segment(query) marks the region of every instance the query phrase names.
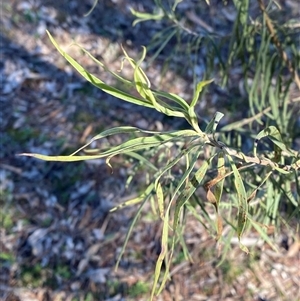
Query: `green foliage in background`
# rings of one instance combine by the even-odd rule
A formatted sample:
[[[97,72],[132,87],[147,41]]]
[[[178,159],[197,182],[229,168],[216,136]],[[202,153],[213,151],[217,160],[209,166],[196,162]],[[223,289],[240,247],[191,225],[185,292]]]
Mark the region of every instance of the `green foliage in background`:
[[[133,69],[133,79],[128,79],[109,69],[87,51],[78,45],[86,55],[123,85],[118,86],[131,87],[134,93],[118,89],[105,83],[99,78],[89,72],[60,47],[48,31],[50,40],[63,57],[90,83],[105,92],[127,102],[153,109],[168,116],[186,119],[191,129],[167,131],[149,131],[129,126],[125,126],[108,129],[98,134],[75,152],[67,156],[47,156],[39,154],[21,154],[48,161],[70,162],[105,158],[107,164],[111,166],[111,159],[116,156],[122,156],[123,160],[133,160],[147,175],[146,187],[140,195],[112,209],[112,211],[128,205],[139,204],[136,215],[131,225],[118,261],[118,265],[132,231],[146,203],[150,202],[162,223],[161,250],[156,263],[151,299],[163,289],[168,278],[174,254],[179,244],[188,259],[188,251],[183,238],[185,218],[187,212],[193,215],[203,224],[210,225],[212,235],[223,244],[221,261],[225,259],[226,254],[230,248],[230,238],[236,233],[242,250],[248,253],[248,249],[240,241],[245,230],[253,227],[267,243],[276,249],[266,232],[268,226],[276,223],[280,220],[287,223],[289,218],[299,214],[300,181],[299,177],[300,159],[299,151],[291,149],[294,137],[291,129],[295,123],[295,104],[300,101],[299,97],[292,100],[287,95],[292,83],[300,88],[297,70],[299,66],[299,54],[296,47],[290,39],[292,30],[284,25],[275,29],[268,10],[261,1],[257,2],[262,12],[255,21],[249,19],[249,1],[234,1],[237,13],[231,37],[215,37],[213,33],[198,34],[184,27],[176,15],[177,4],[182,1],[176,1],[168,8],[157,0],[157,9],[153,14],[131,11],[137,18],[135,22],[167,20],[170,25],[153,40],[159,47],[152,58],[154,60],[175,35],[179,40],[182,35],[188,35],[188,51],[196,53],[203,44],[211,51],[206,60],[207,68],[205,78],[196,84],[194,94],[191,100],[186,100],[178,95],[153,89],[148,77],[141,66],[146,57],[146,48],[143,49],[140,59],[135,60],[123,49],[125,60]],[[205,128],[200,128],[196,108],[203,95],[203,89],[212,82],[212,75],[221,77],[224,87],[228,81],[228,71],[238,60],[242,67],[245,79],[244,83],[249,101],[249,117],[224,126],[221,132],[217,133],[217,127],[224,114],[217,111]],[[239,140],[248,132],[253,140],[253,151],[248,154],[234,148],[233,142],[226,134],[234,129],[234,139]],[[95,142],[113,135],[127,135],[125,142],[102,149],[90,148]],[[211,218],[202,199],[196,194],[198,187],[204,187],[208,203],[212,204],[215,210],[215,219]],[[286,217],[279,218],[279,208],[283,199],[291,208]],[[224,223],[231,225],[233,232],[223,238],[222,233]],[[229,44],[227,58],[221,51],[222,45]],[[213,58],[218,58],[218,70],[213,72]],[[280,29],[284,30],[280,40],[275,33]],[[285,54],[289,49],[292,59]]]

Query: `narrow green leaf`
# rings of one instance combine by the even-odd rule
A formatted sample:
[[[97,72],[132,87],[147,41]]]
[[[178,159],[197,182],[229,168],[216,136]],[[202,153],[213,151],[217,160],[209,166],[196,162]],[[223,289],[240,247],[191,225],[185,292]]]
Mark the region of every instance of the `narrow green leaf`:
[[[153,93],[150,88],[151,86],[150,82],[148,78],[144,72],[140,67],[141,62],[144,60],[146,53],[146,49],[147,48],[143,47],[143,53],[141,58],[137,63],[131,58],[128,55],[124,48],[122,48],[126,58],[131,65],[134,70],[134,75],[135,85],[136,89],[141,96],[153,105],[153,106],[156,110],[169,116],[183,117],[186,118],[185,113],[181,111],[177,111],[175,108],[168,105],[162,101],[160,105],[155,98]]]
[[[195,173],[192,179],[191,179],[183,190],[178,197],[177,201],[176,202],[174,215],[173,228],[173,232],[174,232],[172,240],[172,245],[171,250],[174,250],[175,244],[175,236],[180,215],[181,210],[185,204],[195,192],[198,187],[199,187],[201,183],[204,178],[210,163],[214,156],[207,160],[203,161],[201,166],[199,170]],[[193,160],[189,170],[186,171],[182,178],[185,182],[185,180],[190,173],[193,167],[194,167]]]
[[[238,217],[237,230],[238,238],[240,239],[245,227],[247,219],[248,207],[247,200],[247,196],[245,188],[240,174],[233,160],[229,154],[226,155],[233,171],[234,177],[234,181],[237,193],[238,201]]]
[[[164,16],[163,10],[159,9],[154,13],[152,15],[151,13],[147,13],[139,12],[130,7],[131,14],[138,18],[135,21],[134,19],[133,26],[134,26],[140,22],[152,20],[157,20],[155,21],[161,20]]]
[[[164,197],[162,188],[160,183],[158,182],[156,186],[156,191],[158,207],[160,215],[163,221],[164,217]]]
[[[110,212],[113,212],[117,210],[121,209],[125,207],[134,205],[141,202],[147,197],[151,194],[154,189],[154,187],[153,183],[151,183],[144,192],[140,195],[134,198],[127,200],[124,202],[110,209]]]
[[[119,255],[116,263],[115,270],[117,270],[121,259],[123,255],[125,250],[131,234],[138,219],[141,213],[144,206],[150,197],[152,193],[154,186],[153,184],[150,184],[144,193],[144,198],[141,205],[140,206],[135,215],[129,228],[123,245]]]
[[[259,234],[260,236],[274,251],[279,252],[278,248],[275,246],[270,238],[267,234],[265,230],[255,221],[252,218],[248,217],[248,219],[251,224],[256,230]]]
[[[90,73],[83,67],[78,63],[69,55],[64,51],[59,46],[49,32],[47,30],[47,33],[52,43],[60,53],[78,72],[88,81],[98,88],[107,93],[125,101],[136,104],[141,106],[145,106],[153,109],[153,105],[146,100],[145,99],[141,99],[112,87],[106,84],[98,78]]]
[[[136,89],[139,94],[148,102],[152,104],[157,111],[169,116],[173,116],[186,118],[186,113],[179,110],[179,111],[174,107],[169,106],[162,101],[158,103],[151,89],[151,85],[149,80],[145,73],[140,66],[146,55],[146,49],[147,48],[143,47],[143,51],[141,59],[137,62],[130,58],[124,48],[122,48],[126,58],[131,65],[134,70],[134,80]]]
[[[98,0],[94,0],[94,2],[91,9],[85,14],[84,13],[84,17],[86,17],[90,15],[95,8],[98,3]]]
[[[197,115],[195,111],[195,107],[197,102],[199,98],[199,96],[203,88],[204,87],[210,83],[214,81],[214,79],[209,80],[200,82],[199,82],[196,88],[196,90],[194,94],[194,96],[188,110],[189,116],[189,117],[188,121],[197,132],[202,133],[202,132],[199,127],[198,123],[198,119]]]
[[[106,71],[104,72],[107,72],[114,76],[117,80],[125,84],[125,85],[134,87],[134,83],[131,82],[131,81],[124,78],[118,74],[119,73],[114,72],[104,65],[104,63],[103,63],[94,57],[90,52],[85,49],[80,45],[76,43],[73,44],[75,45],[81,49],[81,51],[82,51],[87,55],[98,65]],[[119,69],[118,71],[120,71]]]
[[[161,251],[157,260],[154,273],[154,277],[150,300],[153,300],[161,271],[162,264],[163,262],[166,258],[168,251],[168,247],[169,227],[169,217],[170,213],[171,201],[169,205],[167,208],[163,221],[163,228],[161,242]],[[168,277],[168,269],[166,269],[165,273]]]
[[[174,192],[169,204],[168,210],[170,210],[169,208],[173,202],[173,201],[177,195],[178,192],[181,188],[184,183],[185,183],[193,169],[201,152],[202,152],[202,147],[198,149],[190,156],[192,156],[190,164],[188,168],[182,176]],[[162,282],[158,291],[158,294],[162,291],[168,278],[168,275],[170,267],[171,260],[170,260],[168,265],[167,263],[166,268]],[[172,258],[173,250],[174,252],[175,243],[176,231],[177,225],[176,223],[176,228],[173,228],[173,235],[172,239],[171,250],[170,259]],[[179,211],[178,213],[178,220],[179,218]]]
[[[239,241],[239,246],[241,250],[247,254],[249,254],[249,249],[244,245],[240,242]]]
[[[218,162],[217,166],[218,170],[218,178],[222,178],[222,180],[218,181],[216,185],[215,186],[215,195],[217,203],[217,205],[218,207],[221,200],[223,189],[225,177],[226,172],[225,165],[225,160],[224,155],[221,151],[218,156]]]
[[[191,108],[189,108],[188,115],[189,113],[188,120],[188,121],[191,125],[197,132],[202,133],[202,132],[199,127],[197,114],[196,113],[193,107]]]
[[[187,102],[182,98],[180,96],[173,93],[169,93],[160,91],[153,91],[154,95],[161,96],[173,101],[179,105],[183,108],[185,112],[188,112],[189,108],[189,106]]]
[[[127,141],[119,145],[106,150],[94,155],[86,155],[78,156],[72,155],[78,152],[78,150],[71,155],[67,156],[51,156],[39,154],[22,153],[21,156],[28,156],[47,161],[73,162],[78,161],[98,159],[106,157],[112,157],[120,154],[124,154],[153,147],[156,147],[170,141],[182,140],[183,137],[195,137],[199,136],[195,131],[191,130],[183,130],[179,131],[169,132],[154,135],[150,137],[144,137],[134,138]],[[97,139],[102,136],[99,134]],[[92,142],[90,142],[86,145],[88,145]],[[80,148],[81,151],[84,148]]]
[[[174,216],[174,220],[173,229],[175,233],[177,231],[176,230],[179,218],[179,214],[181,210],[184,205],[185,204],[200,185],[205,175],[211,160],[204,160],[200,168],[195,174],[191,180],[189,181],[187,185],[179,196],[177,201]],[[191,163],[191,167],[194,167],[193,163],[192,165]],[[186,176],[183,180],[185,181]],[[192,170],[187,170],[190,171]]]
[[[272,86],[270,86],[269,89],[269,101],[271,108],[272,113],[274,120],[279,120],[280,118],[279,110],[278,99],[275,95],[274,90]],[[272,79],[272,76],[271,77]]]
[[[132,157],[133,158],[140,162],[145,166],[149,167],[151,169],[156,172],[158,171],[158,169],[155,165],[145,158],[145,156],[139,154],[134,152],[129,152],[125,154],[127,155],[126,156]]]
[[[195,107],[199,98],[200,94],[205,86],[213,82],[215,80],[213,79],[209,79],[211,80],[202,81],[197,84],[195,93],[194,94],[192,101],[190,105],[191,108]]]
[[[143,45],[142,50],[143,48],[142,56],[139,61],[135,62],[127,53],[123,47],[122,46],[122,51],[123,51],[127,60],[130,64],[134,70],[134,79],[137,92],[144,98],[146,99],[153,104],[154,107],[158,107],[156,106],[158,105],[154,96],[150,89],[151,85],[149,80],[145,73],[141,68],[140,66],[144,59],[145,59],[146,53],[146,49]]]
[[[257,145],[258,141],[262,138],[267,137],[276,145],[283,151],[284,151],[293,156],[295,155],[286,147],[286,146],[283,141],[280,133],[276,127],[274,126],[270,126],[259,132],[255,140],[253,152],[255,157],[257,156]]]
[[[224,115],[223,113],[217,111],[212,119],[208,124],[206,127],[205,132],[205,133],[209,135],[214,134],[219,123],[219,122]]]
[[[160,132],[143,130],[136,127],[126,126],[119,126],[121,127],[116,127],[106,130],[95,136],[87,143],[70,155],[72,156],[84,149],[88,146],[95,141],[99,140],[106,137],[114,135],[123,134],[133,133],[133,134],[137,133],[154,134],[160,134]]]
[[[212,82],[215,79],[210,79],[212,80],[203,81],[198,83],[195,91],[194,96],[188,110],[189,116],[189,120],[188,120],[193,127],[196,131],[202,133],[202,132],[199,127],[198,123],[198,119],[197,115],[195,111],[195,106],[199,98],[199,96],[204,86],[205,86]]]
[[[199,147],[198,148],[203,146],[203,143],[199,143],[201,144],[195,144],[190,146],[182,151],[157,173],[155,181],[155,187],[157,186],[158,182],[162,176],[164,174],[168,171],[174,166],[181,160],[182,160],[182,157],[187,155],[191,152],[192,152],[195,147]],[[179,182],[181,183],[182,182],[183,184],[184,180],[183,180]]]

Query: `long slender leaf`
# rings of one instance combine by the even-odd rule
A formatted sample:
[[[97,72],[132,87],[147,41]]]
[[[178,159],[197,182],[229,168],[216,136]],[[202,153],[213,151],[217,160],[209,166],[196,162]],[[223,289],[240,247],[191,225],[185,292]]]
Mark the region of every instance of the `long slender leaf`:
[[[177,200],[175,209],[173,226],[173,230],[176,234],[176,230],[179,219],[179,215],[181,210],[184,205],[185,204],[200,185],[205,175],[209,165],[212,158],[211,159],[203,161],[203,162],[199,170],[198,170],[179,196],[178,195],[178,200]],[[185,180],[186,178],[190,173],[195,163],[193,165],[192,163],[190,169],[186,171],[186,172],[182,178],[183,179]]]
[[[219,122],[224,115],[223,113],[217,111],[212,119],[208,124],[206,127],[205,132],[206,134],[211,135],[215,134],[216,129],[219,123]]]
[[[187,148],[181,152],[165,166],[157,173],[155,181],[155,187],[156,187],[158,182],[163,174],[164,174],[168,171],[174,166],[181,160],[182,160],[182,157],[188,155],[195,147],[199,147],[198,148],[203,146],[203,143],[201,144],[192,145]]]
[[[123,255],[125,250],[131,234],[134,227],[141,213],[143,208],[147,201],[150,197],[152,193],[154,187],[153,184],[150,184],[144,193],[144,198],[142,203],[137,211],[131,224],[126,235],[126,237],[124,243],[117,260],[115,268],[117,270],[121,259]]]
[[[182,112],[180,108],[176,109],[183,114],[186,114],[185,118],[187,119],[188,117],[187,113],[189,108],[188,104],[179,96],[173,93],[170,93],[161,91],[151,90],[151,91],[155,96],[159,96],[164,97],[175,102],[175,103],[180,105],[183,110],[182,109]],[[94,61],[100,66],[107,72],[113,75],[118,81],[122,82],[126,85],[134,87],[135,83],[124,78],[118,74],[112,71],[108,68],[100,61],[96,59],[93,55],[81,46],[77,44],[76,45]],[[183,117],[180,113],[178,117]],[[163,105],[167,107],[167,103]],[[172,110],[171,107],[170,110]]]
[[[153,94],[159,96],[164,97],[173,101],[181,106],[184,110],[184,111],[188,112],[189,108],[189,106],[187,102],[182,98],[180,96],[173,93],[169,93],[160,91],[155,91],[154,89]]]
[[[197,115],[195,111],[195,107],[198,100],[201,92],[204,87],[213,81],[213,79],[205,81],[202,81],[197,84],[196,91],[195,90],[194,96],[188,110],[189,116],[189,120],[194,129],[195,129],[199,132],[202,132],[199,127],[198,123],[198,119]]]
[[[202,151],[202,147],[198,148],[200,149],[195,150],[193,154],[190,156],[192,156],[191,161],[189,166],[185,172],[182,176],[173,193],[173,197],[171,198],[169,206],[173,203],[173,201],[177,195],[183,185],[188,178],[190,174],[193,170],[199,156]],[[170,263],[169,261],[169,265],[166,265],[166,270],[165,270],[163,279],[160,287],[158,291],[158,293],[160,293],[164,286],[169,276]],[[175,229],[173,225],[173,234],[171,248],[171,253],[170,258],[172,258],[172,255],[174,250],[175,244],[175,240],[177,224]],[[178,197],[182,196],[180,194]],[[179,216],[179,211],[178,213],[178,218]],[[175,219],[175,214],[174,217]]]
[[[190,108],[194,108],[196,105],[199,98],[200,94],[205,86],[213,82],[215,80],[213,79],[209,79],[211,80],[201,81],[199,82],[196,87],[196,92],[195,90],[194,96],[190,105]]]
[[[224,182],[225,178],[224,179],[226,172],[225,165],[225,161],[224,154],[221,152],[220,151],[218,158],[218,162],[217,166],[218,170],[218,177],[222,179],[216,183],[215,190],[215,195],[217,203],[217,206],[219,206],[219,202],[220,203],[223,191]]]
[[[248,207],[246,190],[245,189],[241,176],[233,160],[230,155],[226,155],[233,171],[234,177],[234,181],[237,193],[238,199],[238,215],[237,232],[239,240],[240,240],[241,236],[243,233],[247,220]],[[247,248],[241,245],[240,244],[241,249],[242,249],[248,253]]]
[[[153,283],[150,300],[153,300],[156,290],[156,289],[161,271],[163,261],[165,260],[167,255],[168,251],[169,223],[169,219],[171,203],[170,203],[168,207],[164,216],[163,223],[163,228],[161,242],[161,251],[157,260],[156,263],[154,274],[154,278]],[[167,275],[169,271],[165,271],[165,275]]]
[[[164,196],[162,187],[160,183],[158,182],[156,186],[156,191],[158,207],[160,215],[163,221],[164,217]]]
[[[157,134],[150,137],[144,137],[134,138],[119,145],[111,148],[98,154],[92,155],[87,155],[77,156],[73,155],[65,156],[51,156],[39,154],[27,153],[23,153],[19,155],[23,156],[28,156],[37,158],[42,160],[49,161],[71,162],[97,159],[107,157],[112,157],[121,154],[125,154],[129,152],[134,152],[136,151],[158,146],[171,141],[180,140],[184,137],[195,137],[199,136],[195,131],[191,130],[180,130],[182,131],[166,132],[168,133]],[[102,136],[99,133],[98,137]]]
[[[70,56],[64,51],[59,46],[54,39],[51,34],[47,31],[47,33],[52,43],[61,54],[79,73],[88,81],[98,88],[109,94],[114,96],[125,101],[133,103],[137,105],[144,106],[151,108],[153,108],[153,105],[146,100],[144,99],[138,98],[130,94],[124,92],[118,89],[112,87],[106,84],[98,78],[90,73]]]
[[[256,137],[253,152],[255,157],[256,155],[257,157],[257,144],[260,139],[264,137],[267,137],[276,145],[282,150],[293,156],[295,155],[288,149],[283,141],[280,133],[276,127],[274,126],[270,126],[266,128],[258,133]]]
[[[161,20],[164,16],[164,12],[161,10],[160,9],[158,10],[154,13],[153,14],[149,13],[145,13],[139,12],[135,10],[132,8],[130,8],[131,14],[138,18],[135,21],[134,19],[133,26],[134,26],[140,22],[142,22],[152,20]]]
[[[126,58],[134,70],[134,79],[137,92],[145,99],[147,100],[147,102],[151,103],[156,110],[166,115],[171,116],[181,117],[185,118],[185,114],[184,113],[180,111],[176,111],[175,108],[168,106],[162,102],[162,104],[158,103],[153,93],[150,88],[151,88],[151,85],[149,80],[147,76],[140,66],[145,57],[146,53],[146,49],[147,48],[143,47],[143,53],[141,59],[137,62],[136,62],[131,58],[128,55],[124,48],[122,48]]]
[[[106,130],[95,136],[87,143],[70,155],[72,156],[84,149],[92,143],[103,138],[114,135],[121,134],[136,133],[155,134],[160,134],[160,132],[150,131],[140,129],[136,127],[126,126],[122,126],[120,127],[116,127]]]
[[[257,231],[262,239],[272,247],[274,251],[279,252],[277,248],[268,236],[265,230],[255,221],[252,218],[248,217],[248,219],[251,224]]]
[[[196,190],[200,185],[205,176],[205,175],[210,163],[214,156],[208,160],[203,161],[201,166],[199,170],[195,173],[192,179],[191,179],[183,190],[178,197],[176,202],[174,215],[173,226],[173,234],[171,246],[171,251],[172,253],[175,247],[176,233],[179,220],[180,212],[184,205],[190,198],[195,192]],[[197,152],[195,157],[191,160],[191,164],[189,168],[184,174],[181,179],[180,183],[180,187],[181,187],[183,183],[190,174],[196,162],[195,159],[197,156]],[[165,282],[165,281],[163,281],[161,286],[161,290]]]

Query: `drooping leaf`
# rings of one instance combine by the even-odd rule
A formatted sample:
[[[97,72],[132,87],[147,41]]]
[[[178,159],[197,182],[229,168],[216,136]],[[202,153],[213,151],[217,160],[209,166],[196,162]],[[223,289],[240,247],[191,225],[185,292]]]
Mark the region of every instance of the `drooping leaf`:
[[[123,245],[117,260],[115,268],[117,270],[121,259],[123,255],[125,250],[131,234],[134,227],[141,213],[143,208],[147,201],[150,197],[152,193],[154,186],[152,182],[145,191],[143,195],[144,197],[141,204],[134,217],[126,235],[126,237]]]
[[[216,129],[219,123],[219,122],[224,115],[223,113],[217,111],[212,119],[208,124],[206,127],[205,132],[206,134],[211,135],[215,134]]]
[[[144,99],[138,98],[132,95],[115,88],[112,87],[106,84],[98,78],[90,73],[70,56],[64,51],[62,49],[57,43],[49,32],[47,30],[47,33],[52,43],[60,53],[78,72],[88,81],[98,88],[109,94],[114,96],[125,101],[127,101],[141,106],[145,106],[153,109],[153,105],[146,100]]]
[[[267,137],[278,147],[283,151],[292,156],[295,156],[293,152],[292,152],[288,149],[283,141],[280,133],[276,127],[274,126],[270,126],[265,129],[259,132],[259,134],[257,135],[255,140],[253,152],[255,157],[257,157],[257,145],[260,139],[266,137]]]
[[[217,206],[219,206],[219,202],[220,203],[223,191],[224,182],[226,173],[225,165],[225,161],[224,154],[221,152],[220,151],[218,158],[218,162],[217,166],[218,170],[218,178],[221,178],[221,180],[216,183],[215,190],[215,195],[217,203]]]
[[[223,191],[223,187],[225,178],[224,178],[226,173],[225,164],[225,160],[223,152],[220,152],[218,158],[218,166],[217,164],[218,172],[218,176],[216,176],[222,179],[216,183],[215,188],[214,194],[215,196],[216,202],[217,220],[217,239],[218,241],[221,236],[223,231],[223,227],[222,218],[219,212],[219,206],[221,199]]]
[[[197,84],[195,93],[194,94],[192,101],[190,105],[190,108],[194,108],[196,105],[198,101],[200,94],[205,86],[213,82],[215,80],[213,79],[209,79],[211,80],[202,81]]]
[[[191,161],[188,167],[180,179],[180,180],[176,187],[174,193],[173,191],[173,196],[170,201],[169,206],[170,207],[177,195],[181,188],[184,184],[193,170],[199,156],[202,151],[202,147],[196,149],[192,155],[191,153]],[[169,276],[170,262],[170,260],[166,266],[163,279],[160,287],[158,291],[158,293],[160,293],[164,286]],[[171,247],[171,251],[170,258],[172,258],[173,250],[174,252],[176,233],[177,225],[177,223],[175,229],[174,226],[174,222],[173,225],[173,234]],[[184,200],[181,204],[181,206],[178,212],[177,218],[174,214],[174,219],[176,218],[178,223],[179,216],[179,212],[181,208],[184,204],[189,198],[190,196]],[[178,196],[179,199],[182,194],[182,193]],[[195,175],[197,179],[197,171]],[[176,208],[177,206],[177,202],[179,201],[176,201]],[[175,212],[176,214],[176,210],[175,208]]]
[[[278,248],[276,247],[270,238],[267,234],[265,230],[263,225],[261,225],[257,222],[253,220],[253,219],[249,217],[248,219],[251,224],[259,234],[259,235],[265,242],[269,244],[269,245],[274,251],[279,252]]]
[[[73,162],[77,161],[90,160],[108,157],[109,158],[117,155],[124,154],[158,146],[171,141],[182,140],[183,137],[199,137],[195,131],[191,130],[184,130],[180,131],[176,131],[172,132],[161,133],[148,137],[144,137],[134,138],[127,141],[117,146],[112,147],[107,150],[98,153],[94,155],[73,155],[87,146],[92,142],[103,137],[103,133],[96,136],[88,143],[77,151],[70,155],[66,156],[51,156],[39,154],[29,153],[23,153],[19,155],[24,156],[28,156],[47,161]],[[105,132],[106,137],[110,131],[109,130]],[[118,127],[113,130],[117,131]],[[129,131],[133,129],[128,129]]]
[[[202,132],[199,127],[198,123],[198,119],[197,115],[195,111],[195,107],[197,102],[199,98],[199,96],[203,88],[203,87],[207,85],[213,81],[213,78],[212,80],[202,81],[197,84],[196,90],[194,94],[194,96],[188,110],[189,117],[189,121],[193,127],[195,129],[199,132]]]
[[[238,215],[237,230],[238,238],[240,239],[243,233],[247,220],[248,209],[247,196],[243,181],[239,172],[233,160],[230,155],[226,155],[233,171],[235,188],[236,188],[238,200]]]
[[[60,53],[85,79],[98,88],[107,93],[122,100],[138,105],[156,109],[156,110],[169,116],[174,116],[184,118],[186,118],[187,113],[183,113],[182,111],[178,110],[167,105],[162,102],[161,104],[157,103],[149,85],[150,83],[147,77],[142,69],[135,63],[133,59],[129,57],[124,49],[122,48],[127,59],[132,66],[135,71],[135,77],[138,81],[134,83],[139,92],[140,91],[141,97],[139,98],[106,84],[97,77],[89,72],[75,60],[63,50],[57,43],[50,33],[47,30],[47,33],[52,43]],[[110,71],[116,78],[121,81],[131,85],[128,81],[119,76],[115,73]],[[95,59],[92,55],[85,50],[84,52],[88,54],[91,58],[103,67],[105,65]],[[145,49],[142,56],[143,60],[145,53]]]
[[[203,142],[201,145],[201,143],[199,144],[191,145],[180,153],[174,158],[166,165],[162,168],[158,172],[155,176],[155,186],[156,188],[157,184],[161,177],[181,160],[183,156],[187,156],[190,152],[192,152],[194,148],[198,148],[203,146]],[[180,187],[178,188],[177,186],[178,190],[176,190],[176,194]]]
[[[161,272],[162,264],[165,259],[165,262],[167,258],[168,248],[169,227],[169,219],[171,204],[171,202],[170,202],[165,213],[163,221],[163,227],[161,241],[161,251],[156,262],[156,266],[155,267],[153,284],[151,292],[150,300],[153,300],[155,293],[156,293],[156,289]],[[163,278],[167,279],[169,276],[168,269],[166,269],[164,273],[165,277]],[[168,266],[168,263],[166,262],[166,266]]]
[[[155,91],[155,90],[153,91],[154,95],[164,97],[175,102],[176,104],[180,105],[185,112],[188,112],[189,108],[189,106],[187,102],[182,98],[180,96],[173,93],[169,93],[161,91]]]
[[[158,207],[160,216],[163,221],[164,218],[164,199],[163,190],[161,184],[158,182],[156,186],[156,192]]]
[[[184,205],[190,198],[195,192],[196,190],[201,184],[205,176],[210,163],[214,156],[209,159],[210,160],[205,160],[203,161],[201,166],[196,172],[192,178],[187,184],[185,188],[183,190],[178,197],[176,202],[174,215],[173,228],[174,233],[176,233],[177,226],[179,221],[180,213]],[[172,245],[171,249],[173,250],[175,245],[175,234],[172,239]],[[191,170],[187,170],[185,174],[183,175],[185,176],[190,174]],[[181,178],[185,180],[184,176]],[[193,163],[192,166],[194,166]]]
[[[129,206],[135,205],[143,201],[145,198],[147,194],[148,193],[145,193],[141,194],[141,195],[126,201],[116,206],[111,209],[110,208],[110,212],[113,212],[126,207]]]

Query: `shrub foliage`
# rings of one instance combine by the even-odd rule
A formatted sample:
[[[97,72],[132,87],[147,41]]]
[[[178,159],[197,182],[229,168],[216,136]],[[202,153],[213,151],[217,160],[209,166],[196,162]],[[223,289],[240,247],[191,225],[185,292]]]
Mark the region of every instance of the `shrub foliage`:
[[[122,48],[125,59],[133,69],[133,79],[127,79],[107,67],[79,45],[84,54],[125,86],[136,91],[132,93],[119,89],[105,83],[99,78],[89,72],[58,45],[52,35],[48,32],[50,40],[63,57],[88,81],[99,89],[120,99],[141,106],[148,107],[168,116],[186,119],[191,129],[167,131],[169,132],[144,130],[130,126],[124,126],[108,129],[95,136],[86,144],[68,156],[49,156],[38,154],[21,154],[44,160],[69,162],[105,158],[108,166],[114,156],[121,155],[125,162],[129,157],[149,176],[144,190],[139,196],[111,210],[113,211],[127,205],[140,204],[129,231],[120,256],[122,256],[131,232],[146,203],[151,201],[157,215],[163,224],[161,236],[161,251],[156,263],[151,299],[162,290],[168,278],[173,254],[178,243],[188,254],[184,241],[181,237],[187,211],[201,222],[211,225],[212,233],[224,246],[222,256],[223,260],[230,245],[230,236],[236,233],[242,250],[248,253],[247,247],[242,244],[241,238],[246,228],[253,228],[259,232],[262,238],[274,248],[271,240],[266,234],[266,227],[281,220],[287,222],[290,217],[299,215],[300,182],[299,177],[300,159],[299,152],[292,147],[297,132],[291,130],[297,121],[295,117],[296,104],[300,98],[289,99],[288,94],[292,83],[300,90],[299,78],[297,72],[299,65],[299,54],[292,38],[296,30],[288,24],[278,25],[271,18],[271,6],[265,7],[262,0],[257,1],[261,12],[255,20],[249,18],[249,0],[234,1],[237,17],[232,30],[232,36],[216,38],[208,32],[201,34],[193,32],[183,26],[177,18],[176,11],[179,1],[175,1],[172,7],[167,7],[157,0],[157,10],[153,13],[143,13],[131,10],[136,17],[134,25],[143,21],[167,22],[167,28],[153,39],[153,43],[161,45],[152,58],[156,58],[173,36],[180,37],[187,36],[186,42],[195,53],[204,45],[211,51],[206,58],[206,79],[197,82],[192,100],[188,101],[175,94],[153,89],[149,79],[141,66],[146,56],[146,50],[144,46],[140,59],[135,60]],[[249,101],[249,117],[224,126],[221,131],[217,132],[218,123],[224,115],[217,111],[205,128],[200,128],[197,115],[195,110],[204,90],[212,81],[212,62],[216,57],[219,70],[213,73],[222,78],[222,83],[226,87],[228,70],[238,62],[242,65],[245,79],[245,88]],[[236,149],[226,133],[234,131],[235,139],[239,139],[248,132],[253,139],[253,150],[248,154]],[[123,143],[104,149],[92,149],[93,142],[109,136],[123,134],[129,136]],[[207,201],[213,205],[216,218],[212,220],[201,198],[195,191],[200,187],[204,187]],[[285,202],[290,208],[285,218],[279,217],[280,202]],[[232,234],[222,237],[223,223],[232,225]],[[228,45],[227,58],[220,50],[226,43]],[[159,159],[157,165],[152,161],[154,156]],[[163,261],[166,268],[162,270]],[[252,81],[248,80],[252,73]]]

